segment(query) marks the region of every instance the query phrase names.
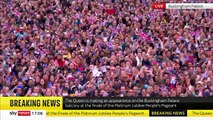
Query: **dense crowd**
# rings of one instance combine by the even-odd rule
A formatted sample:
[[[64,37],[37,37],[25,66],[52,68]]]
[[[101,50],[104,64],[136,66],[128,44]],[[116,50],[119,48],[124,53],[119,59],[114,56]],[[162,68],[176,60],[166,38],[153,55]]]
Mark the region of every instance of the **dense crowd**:
[[[206,97],[213,96],[213,24],[213,10],[152,10],[151,3],[147,0],[0,0],[0,96],[55,96],[90,97]],[[199,0],[183,0],[186,2],[199,2]],[[180,0],[169,0],[173,2],[177,2]],[[208,2],[208,0],[202,0],[202,2]]]

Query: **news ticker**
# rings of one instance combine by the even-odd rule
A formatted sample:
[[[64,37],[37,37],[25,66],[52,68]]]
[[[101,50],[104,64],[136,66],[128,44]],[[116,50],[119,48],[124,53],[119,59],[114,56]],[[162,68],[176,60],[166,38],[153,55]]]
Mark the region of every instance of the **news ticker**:
[[[1,111],[1,116],[4,115],[8,117],[20,117],[27,116],[31,117],[33,116],[42,117],[72,117],[70,116],[77,117],[100,117],[104,116],[121,117],[143,117],[168,116],[191,117],[213,117],[213,98],[86,98],[64,97],[0,97]],[[189,107],[193,105],[195,107]]]
[[[151,9],[213,9],[213,3],[153,3],[151,7],[153,8]]]

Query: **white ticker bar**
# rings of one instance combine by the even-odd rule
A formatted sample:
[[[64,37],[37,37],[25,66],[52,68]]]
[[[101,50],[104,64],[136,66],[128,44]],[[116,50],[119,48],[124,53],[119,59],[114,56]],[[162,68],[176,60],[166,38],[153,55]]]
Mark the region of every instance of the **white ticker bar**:
[[[166,9],[213,9],[213,3],[166,3]]]

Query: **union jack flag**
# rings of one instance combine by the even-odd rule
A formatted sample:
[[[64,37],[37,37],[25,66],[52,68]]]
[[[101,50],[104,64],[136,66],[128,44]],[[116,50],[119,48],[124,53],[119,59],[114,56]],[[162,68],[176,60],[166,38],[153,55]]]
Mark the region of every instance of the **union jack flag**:
[[[199,31],[194,31],[196,32],[191,32],[191,35],[196,37],[199,36]]]
[[[146,39],[148,39],[148,37],[146,33],[145,34],[142,30],[138,32],[138,34],[141,38]]]
[[[152,20],[154,20],[156,15],[154,14],[156,13],[152,12],[150,18]]]
[[[119,32],[120,31],[116,28],[112,28],[112,32],[115,34],[118,34]]]
[[[3,29],[9,29],[9,27],[8,23],[5,22],[3,25]]]
[[[138,32],[138,35],[143,39],[149,41],[153,41],[153,39],[144,32],[141,30]]]
[[[191,32],[191,35],[194,36],[196,35],[196,32]]]
[[[20,17],[21,15],[21,13],[17,11],[14,11],[13,13],[15,16]]]

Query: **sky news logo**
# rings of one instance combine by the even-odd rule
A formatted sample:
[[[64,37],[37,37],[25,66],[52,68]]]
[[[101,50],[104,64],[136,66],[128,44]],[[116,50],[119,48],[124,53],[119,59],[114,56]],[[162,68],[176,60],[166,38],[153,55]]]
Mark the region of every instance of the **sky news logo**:
[[[12,111],[11,110],[10,115],[19,116],[31,116],[31,111],[26,111],[20,110],[22,111],[16,111],[18,112]]]
[[[18,116],[31,116],[31,112],[29,111],[18,111]]]

